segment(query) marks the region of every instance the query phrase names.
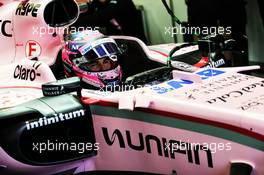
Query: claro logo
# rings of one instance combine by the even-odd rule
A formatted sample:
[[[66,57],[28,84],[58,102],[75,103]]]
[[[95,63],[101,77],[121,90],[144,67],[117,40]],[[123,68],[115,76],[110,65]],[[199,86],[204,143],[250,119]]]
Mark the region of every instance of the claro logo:
[[[37,73],[37,70],[41,64],[40,64],[35,67],[35,63],[33,66],[34,69],[28,68],[26,68],[21,65],[17,65],[14,71],[14,75],[13,75],[15,79],[26,80],[34,81],[36,78],[37,77],[42,75],[39,73]]]
[[[143,133],[139,132],[136,137],[132,136],[131,132],[127,130],[123,134],[120,130],[116,129],[114,131],[110,136],[107,128],[103,127],[102,130],[104,138],[106,142],[110,147],[114,144],[119,144],[119,147],[125,149],[133,149],[131,150],[146,152],[153,155],[156,154],[159,156],[166,157],[166,158],[175,159],[179,156],[185,156],[187,161],[192,164],[201,165],[200,160],[208,161],[207,162],[207,164],[209,168],[213,168],[213,162],[212,153],[210,149],[205,150],[203,146],[201,145],[193,147],[195,148],[188,149],[179,149],[172,151],[168,150],[168,145],[177,144],[181,143],[180,142],[180,141],[164,138],[160,138],[156,136],[148,134],[149,135],[144,135]],[[191,144],[186,142],[184,143],[190,147]]]
[[[1,34],[6,37],[12,37],[12,36],[11,32],[6,31],[9,29],[7,28],[12,28],[12,24],[10,20],[0,20],[0,27],[1,33],[0,34]],[[10,25],[9,27],[7,26]]]

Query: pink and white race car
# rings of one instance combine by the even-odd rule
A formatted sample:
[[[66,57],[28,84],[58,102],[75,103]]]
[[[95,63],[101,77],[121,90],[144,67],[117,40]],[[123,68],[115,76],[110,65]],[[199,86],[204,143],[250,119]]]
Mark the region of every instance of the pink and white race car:
[[[137,63],[137,69],[124,66],[130,74],[127,82],[132,82],[133,87],[137,86],[139,82],[160,79],[169,74],[172,78],[165,77],[165,81],[146,86],[110,92],[99,90],[82,89],[82,84],[80,79],[76,77],[58,80],[60,65],[59,58],[65,27],[73,23],[78,16],[79,7],[74,1],[50,0],[31,0],[27,1],[5,0],[0,0],[0,109],[0,174],[8,175],[12,174],[39,175],[60,174],[60,175],[85,173],[90,174],[174,174],[183,175],[196,174],[217,175],[230,174],[260,175],[264,174],[264,126],[263,122],[264,86],[264,79],[239,73],[241,71],[259,69],[259,66],[224,68],[214,68],[224,63],[225,59],[212,62],[207,58],[203,58],[189,62],[183,59],[183,55],[198,51],[198,45],[183,48],[173,54],[172,69],[167,69],[167,58],[176,44],[167,44],[155,46],[147,46],[141,41],[136,38],[123,36],[112,36],[120,45],[127,45],[127,55],[123,64],[131,65]]]

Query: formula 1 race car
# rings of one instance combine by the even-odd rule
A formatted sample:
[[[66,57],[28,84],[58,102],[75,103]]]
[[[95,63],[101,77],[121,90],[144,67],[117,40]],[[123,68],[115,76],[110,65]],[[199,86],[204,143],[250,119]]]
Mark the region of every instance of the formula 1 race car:
[[[116,92],[95,91],[86,89],[81,90],[80,78],[65,79],[42,85],[43,93],[40,84],[32,82],[1,85],[1,102],[3,108],[0,113],[1,161],[1,174],[76,174],[83,172],[109,174],[194,174],[198,172],[205,174],[235,174],[239,173],[250,174],[263,174],[263,152],[263,102],[263,79],[247,75],[236,73],[237,68],[224,68],[222,69],[202,69],[192,73],[173,70],[173,79],[157,85],[124,91]],[[42,75],[50,69],[42,63],[37,63],[38,70]],[[23,103],[10,108],[6,108],[18,103]],[[154,74],[147,72],[149,76]],[[51,81],[52,77],[47,82]]]
[[[41,174],[60,174],[60,175],[85,173],[92,174],[178,174],[229,174],[260,175],[264,173],[263,165],[264,161],[263,110],[263,79],[237,72],[260,68],[258,66],[230,68],[213,68],[226,64],[223,57],[212,62],[211,57],[197,57],[198,49],[204,48],[202,44],[193,46],[184,47],[174,44],[167,44],[147,47],[143,42],[133,37],[113,36],[119,45],[125,47],[126,55],[122,63],[127,77],[126,85],[133,86],[115,91],[108,91],[83,89],[82,80],[76,77],[65,79],[57,80],[60,70],[58,57],[61,47],[62,31],[78,17],[78,5],[73,1],[64,1],[52,0],[46,1],[36,0],[24,1],[0,0],[1,35],[0,86],[0,174]],[[36,31],[42,31],[46,29],[42,36],[35,37]],[[157,79],[163,79],[162,83],[150,84]],[[150,86],[137,86],[146,81]],[[65,14],[61,16],[51,15],[56,13]],[[172,57],[167,66],[167,57]]]

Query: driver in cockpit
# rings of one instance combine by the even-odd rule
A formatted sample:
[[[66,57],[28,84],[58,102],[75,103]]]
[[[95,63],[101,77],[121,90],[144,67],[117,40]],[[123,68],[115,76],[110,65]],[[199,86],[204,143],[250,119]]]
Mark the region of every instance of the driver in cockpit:
[[[122,79],[122,70],[118,61],[118,56],[122,54],[119,48],[114,39],[105,36],[97,31],[85,30],[87,31],[83,31],[69,34],[66,39],[62,53],[62,59],[64,67],[64,71],[67,76],[76,76],[80,77],[87,86],[86,88],[92,89],[96,89],[108,87],[116,86],[120,84]]]

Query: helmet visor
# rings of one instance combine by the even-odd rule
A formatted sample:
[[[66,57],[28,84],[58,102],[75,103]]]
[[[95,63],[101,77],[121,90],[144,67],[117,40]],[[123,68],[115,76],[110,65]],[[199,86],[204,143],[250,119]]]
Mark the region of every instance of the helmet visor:
[[[87,62],[95,60],[100,58],[107,57],[108,57],[114,61],[117,61],[117,55],[121,53],[120,52],[115,42],[112,38],[103,38],[92,43],[88,43],[83,46],[79,49],[80,53],[87,59]],[[116,56],[113,56],[114,55]]]

